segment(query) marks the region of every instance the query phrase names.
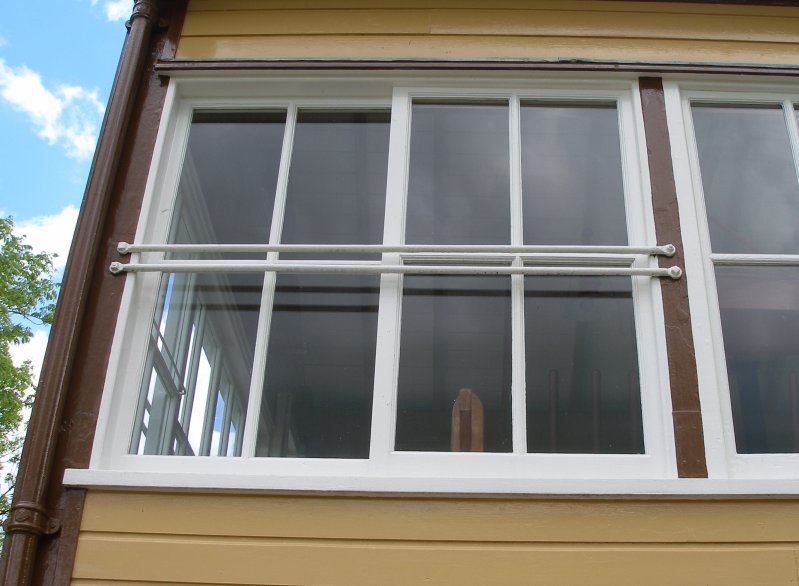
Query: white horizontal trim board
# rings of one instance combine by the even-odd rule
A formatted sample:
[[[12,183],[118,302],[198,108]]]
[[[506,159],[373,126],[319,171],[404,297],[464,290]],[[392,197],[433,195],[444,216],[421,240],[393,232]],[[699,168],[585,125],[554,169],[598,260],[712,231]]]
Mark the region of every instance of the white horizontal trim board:
[[[513,494],[537,497],[602,495],[607,496],[720,497],[799,496],[799,479],[638,479],[506,478],[378,477],[360,478],[333,474],[323,476],[232,474],[220,473],[192,474],[173,472],[90,470],[82,469],[66,469],[64,476],[64,485],[89,488],[198,491],[257,492],[263,493],[289,491],[339,493],[356,493],[363,496],[397,493],[428,494]]]

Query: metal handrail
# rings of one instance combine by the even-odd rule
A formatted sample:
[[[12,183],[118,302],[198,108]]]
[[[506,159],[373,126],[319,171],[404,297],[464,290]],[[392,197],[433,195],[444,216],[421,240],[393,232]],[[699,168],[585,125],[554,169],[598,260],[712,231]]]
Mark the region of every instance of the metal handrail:
[[[320,264],[306,263],[298,264],[264,261],[166,261],[157,263],[111,263],[110,270],[113,274],[124,273],[151,272],[188,273],[194,272],[215,273],[248,273],[271,272],[294,273],[361,274],[467,275],[526,275],[549,276],[642,276],[679,278],[683,275],[681,268],[677,266],[663,268],[653,267],[587,266],[508,266],[464,265],[414,265],[380,264],[371,265],[357,264]]]
[[[371,245],[349,244],[338,245],[320,244],[132,244],[125,242],[120,242],[117,247],[118,252],[123,255],[146,252],[199,253],[265,253],[274,252],[331,254],[354,253],[494,253],[515,254],[556,253],[575,254],[579,253],[602,254],[623,254],[673,256],[677,250],[673,244],[644,247],[621,246],[571,245],[449,245],[408,244],[396,245]]]

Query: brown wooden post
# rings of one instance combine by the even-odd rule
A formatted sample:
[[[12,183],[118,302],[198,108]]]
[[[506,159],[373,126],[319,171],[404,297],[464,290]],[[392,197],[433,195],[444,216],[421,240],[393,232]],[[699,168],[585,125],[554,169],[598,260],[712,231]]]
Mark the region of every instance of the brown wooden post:
[[[678,477],[707,477],[707,471],[695,356],[687,288],[687,279],[691,277],[686,272],[680,280],[665,279],[661,280],[666,335],[677,465]],[[658,78],[640,78],[639,84],[648,156],[655,224],[658,243],[675,245],[677,252],[673,258],[659,259],[661,263],[684,265],[679,215],[674,178],[662,80]]]
[[[464,388],[459,391],[458,396],[453,404],[452,411],[451,436],[451,451],[456,452],[470,451],[475,452],[482,452],[484,443],[484,412],[482,404],[478,396],[470,389]]]

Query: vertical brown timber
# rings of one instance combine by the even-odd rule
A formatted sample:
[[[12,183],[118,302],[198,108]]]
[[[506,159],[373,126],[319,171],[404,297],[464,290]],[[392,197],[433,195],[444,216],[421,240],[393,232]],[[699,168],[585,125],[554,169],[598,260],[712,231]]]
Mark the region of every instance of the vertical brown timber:
[[[684,275],[680,280],[662,279],[661,284],[664,313],[678,473],[679,477],[696,478],[707,477],[707,472],[697,375],[686,280],[691,275]],[[673,243],[678,251],[673,258],[661,259],[661,266],[676,264],[684,267],[684,258],[666,115],[663,87],[661,78],[640,78],[639,83],[647,147],[656,231],[658,243]]]
[[[20,465],[0,565],[0,584],[17,586],[66,584],[70,581],[85,490],[64,488],[62,482],[64,468],[88,466],[103,382],[124,280],[109,276],[107,268],[114,251],[112,243],[118,233],[129,239],[134,233],[143,190],[167,85],[152,73],[159,50],[173,50],[175,34],[152,36],[158,25],[159,12],[169,14],[170,0],[136,0],[98,143],[65,272]],[[138,178],[125,185],[125,177]]]

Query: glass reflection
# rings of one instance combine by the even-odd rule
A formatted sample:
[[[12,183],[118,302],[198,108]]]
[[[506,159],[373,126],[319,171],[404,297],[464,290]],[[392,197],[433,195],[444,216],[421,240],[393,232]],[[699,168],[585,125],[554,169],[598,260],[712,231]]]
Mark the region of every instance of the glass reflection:
[[[458,416],[453,417],[453,409],[462,389],[469,389],[482,406],[484,424],[481,431],[475,424],[472,440],[481,432],[483,437],[483,452],[512,452],[511,419],[511,322],[510,279],[501,277],[408,276],[404,278],[397,409],[396,450],[451,451],[453,447],[453,432]]]
[[[799,232],[795,229],[799,219],[799,186],[792,156],[788,133],[782,109],[778,106],[753,106],[694,104],[692,110],[713,253],[799,253]]]
[[[197,112],[194,116],[191,126],[170,242],[179,243],[267,243],[269,238],[285,123],[285,112]],[[187,226],[186,230],[176,231],[178,224]]]
[[[623,245],[627,242],[618,117],[615,105],[559,104],[524,102],[521,109],[522,180],[524,244],[583,245]]]
[[[383,111],[358,112],[338,111],[302,111],[298,113],[294,140],[285,216],[281,239],[282,243],[373,244],[382,242],[390,119],[390,113]],[[335,258],[325,254],[326,259]],[[348,259],[357,258],[349,254]]]
[[[323,276],[279,274],[272,316],[262,406],[256,450],[257,456],[324,458],[369,458],[369,449],[376,336],[379,276]],[[382,242],[390,113],[385,111],[300,111],[297,116],[281,243],[370,244]],[[282,254],[281,259],[307,260],[362,259],[375,255],[340,255]]]
[[[379,277],[293,275],[286,274],[278,276],[272,320],[256,456],[326,458],[368,458],[369,448],[379,281]]]
[[[238,455],[241,451],[241,435],[247,406],[263,279],[262,275],[226,274],[164,274],[161,279],[159,302],[153,321],[143,380],[130,453],[184,455]],[[168,243],[263,243],[268,242],[285,124],[285,112],[197,112],[193,116]],[[172,258],[227,258],[231,255],[208,253],[201,255],[166,255]]]
[[[799,453],[799,311],[799,270],[792,268],[718,266],[716,274],[737,451],[741,453]]]
[[[509,146],[509,111],[507,103],[494,102],[472,103],[439,103],[413,102],[412,111],[409,180],[407,206],[406,239],[407,243],[442,244],[508,244],[510,230]]]
[[[234,431],[243,427],[248,399],[262,284],[261,275],[165,274],[162,281],[158,312],[152,326],[144,380],[138,408],[137,425],[130,446],[131,453],[173,455],[239,455],[241,451],[240,437]]]
[[[638,367],[631,283],[630,279],[617,277],[526,278],[525,283],[525,332],[528,452],[593,453],[643,453]]]

